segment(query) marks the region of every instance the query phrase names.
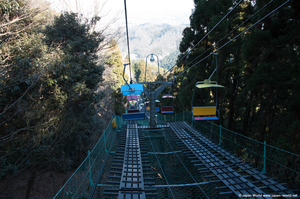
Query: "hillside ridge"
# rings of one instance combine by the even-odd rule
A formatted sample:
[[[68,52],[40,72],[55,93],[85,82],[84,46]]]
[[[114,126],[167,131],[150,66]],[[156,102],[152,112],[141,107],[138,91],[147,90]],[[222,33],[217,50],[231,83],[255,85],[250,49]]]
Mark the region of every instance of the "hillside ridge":
[[[164,24],[156,25],[158,24],[144,23],[146,24],[137,25],[129,27],[129,31],[130,53],[131,59],[145,59],[147,55],[153,53],[158,55],[160,60],[174,52],[179,51],[179,44],[182,38],[182,32],[184,28],[188,26],[187,24],[177,25]],[[124,58],[128,54],[127,49],[126,36],[123,40],[122,38],[118,43],[121,53]]]

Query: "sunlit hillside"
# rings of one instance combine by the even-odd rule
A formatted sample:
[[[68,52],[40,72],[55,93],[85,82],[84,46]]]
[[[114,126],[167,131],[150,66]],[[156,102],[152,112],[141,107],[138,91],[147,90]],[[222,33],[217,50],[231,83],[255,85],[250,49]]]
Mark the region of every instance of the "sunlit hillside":
[[[147,24],[129,27],[130,31],[129,37],[130,41],[130,53],[132,59],[145,59],[150,53],[154,53],[158,55],[160,60],[175,51],[178,51],[179,44],[182,38],[182,30],[188,25],[182,25],[172,26],[167,24],[157,25],[147,23]],[[124,39],[119,41],[119,46],[124,58],[128,54],[127,49],[125,36]]]

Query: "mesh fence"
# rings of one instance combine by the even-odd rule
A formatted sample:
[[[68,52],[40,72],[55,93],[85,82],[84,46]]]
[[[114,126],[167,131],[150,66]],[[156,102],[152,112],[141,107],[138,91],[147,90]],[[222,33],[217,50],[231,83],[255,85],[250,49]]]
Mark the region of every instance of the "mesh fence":
[[[219,192],[214,188],[225,186],[220,183],[206,183],[210,181],[218,180],[213,178],[207,178],[207,174],[200,173],[193,160],[188,157],[181,149],[178,144],[174,133],[170,128],[153,130],[139,129],[139,134],[144,137],[155,184],[158,194],[157,198],[220,198]],[[234,132],[210,122],[205,121],[197,122],[193,121],[192,113],[187,112],[171,115],[164,115],[158,114],[159,122],[173,122],[184,121],[199,131],[203,135],[241,159],[250,163],[261,172],[266,172],[269,177],[276,178],[282,183],[286,183],[286,186],[295,193],[299,195],[300,181],[300,156],[277,148],[255,140]],[[112,119],[104,133],[88,156],[59,192],[54,198],[87,198],[93,191],[93,187],[98,187],[95,191],[93,198],[111,198],[103,195],[104,188],[109,188],[106,182],[109,174],[113,157],[113,153],[108,153],[109,149],[113,151],[116,147],[118,142],[118,134],[116,129],[112,128]],[[148,120],[140,120],[137,125],[145,126],[149,126]],[[119,128],[122,124],[122,118],[115,117]],[[222,196],[222,198],[237,198],[234,195]],[[122,129],[126,129],[125,124]]]
[[[177,144],[172,135],[175,133],[170,129],[161,129],[159,130],[141,130],[144,136],[153,174],[153,178],[155,179],[155,186],[159,195],[155,198],[219,198],[219,192],[214,188],[221,185],[217,183],[212,184],[206,182],[208,180],[203,177],[207,174],[201,174],[192,159],[188,158]],[[233,196],[225,196],[222,198],[237,198]]]
[[[200,132],[206,137],[215,143],[220,145],[226,150],[239,157],[244,161],[251,163],[253,167],[257,168],[263,173],[267,173],[268,176],[272,178],[277,178],[279,182],[286,183],[288,188],[294,191],[295,194],[300,194],[300,156],[278,148],[269,145],[255,140],[240,134],[227,129],[208,121],[192,121],[192,112],[183,112],[173,116],[174,120],[164,120],[164,117],[160,115],[158,118],[162,119],[164,121],[185,121],[196,129]]]
[[[103,171],[106,160],[109,154],[108,151],[112,146],[117,130],[117,129],[113,127],[112,123],[115,121],[118,127],[122,126],[122,121],[120,117],[114,116],[111,120],[107,127],[93,149],[82,163],[65,184],[55,196],[54,198],[58,199],[69,198],[88,198],[88,197],[94,186],[94,184],[97,180],[99,174]]]

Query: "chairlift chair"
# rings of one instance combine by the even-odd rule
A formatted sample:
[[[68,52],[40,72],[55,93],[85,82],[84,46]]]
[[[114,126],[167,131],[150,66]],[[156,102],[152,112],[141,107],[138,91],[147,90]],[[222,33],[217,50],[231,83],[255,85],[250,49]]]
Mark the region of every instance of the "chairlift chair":
[[[162,96],[161,105],[161,113],[164,114],[169,114],[174,113],[174,98],[176,98],[172,95],[170,94],[166,94]],[[171,105],[165,102],[169,99],[172,99],[172,103]]]
[[[156,104],[155,109],[155,110],[158,114],[160,111],[160,101],[159,100],[155,100],[155,106]]]
[[[145,118],[145,112],[141,111],[139,111],[138,104],[138,95],[142,95],[143,91],[143,85],[141,84],[129,84],[131,85],[125,84],[127,85],[121,85],[122,100],[122,104],[123,104],[123,96],[126,96],[128,101],[129,101],[129,108],[128,108],[126,113],[123,114],[122,106],[121,105],[121,109],[122,117],[124,121],[133,120],[144,120]],[[134,106],[132,109],[131,106],[132,105]],[[137,105],[137,109],[135,106]]]
[[[159,100],[155,100],[155,105],[156,103],[155,107],[155,111],[158,112],[160,111],[159,105],[160,107],[159,103],[160,105],[160,101]],[[145,101],[145,107],[146,111],[150,111],[150,101]]]
[[[141,111],[139,109],[138,99],[139,99],[138,95],[127,95],[127,101],[129,102],[129,106],[127,110],[128,113],[132,113]]]
[[[218,101],[217,90],[219,88],[224,88],[224,86],[218,84],[216,81],[205,80],[203,81],[198,81],[195,85],[193,96],[191,104],[192,107],[193,119],[198,121],[199,120],[219,120],[220,116],[220,114],[219,110],[217,110]],[[197,88],[200,89],[208,89],[215,88],[215,92],[216,96],[215,105],[211,106],[193,106],[193,102],[195,98],[195,92]]]
[[[150,111],[150,101],[145,101],[144,106],[146,111]]]

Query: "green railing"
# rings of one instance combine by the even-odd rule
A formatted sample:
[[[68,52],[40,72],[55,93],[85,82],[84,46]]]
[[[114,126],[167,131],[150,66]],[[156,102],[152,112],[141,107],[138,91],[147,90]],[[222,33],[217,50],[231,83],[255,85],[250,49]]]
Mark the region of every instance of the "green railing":
[[[107,158],[109,154],[108,152],[112,145],[117,131],[117,128],[113,128],[113,124],[115,121],[118,127],[122,127],[122,118],[118,116],[113,116],[106,129],[104,130],[102,135],[98,141],[95,146],[78,168],[69,179],[55,196],[54,199],[84,198],[88,198],[98,177],[102,171],[104,167]]]
[[[181,121],[185,121],[214,142],[241,159],[250,163],[256,168],[263,173],[266,173],[269,177],[278,179],[278,181],[282,183],[286,183],[288,188],[294,191],[295,194],[300,194],[300,156],[278,148],[269,145],[255,140],[240,134],[227,129],[208,121],[193,121],[192,112],[184,112],[168,116],[170,115],[164,115],[158,114],[158,119],[162,121],[170,122]]]

